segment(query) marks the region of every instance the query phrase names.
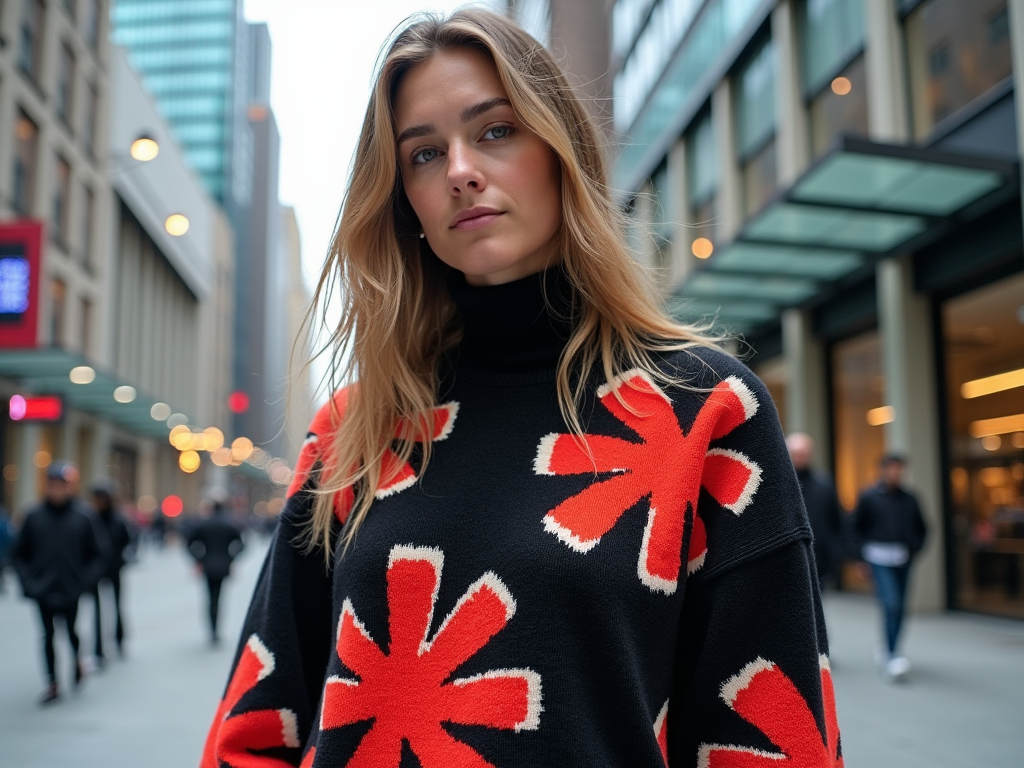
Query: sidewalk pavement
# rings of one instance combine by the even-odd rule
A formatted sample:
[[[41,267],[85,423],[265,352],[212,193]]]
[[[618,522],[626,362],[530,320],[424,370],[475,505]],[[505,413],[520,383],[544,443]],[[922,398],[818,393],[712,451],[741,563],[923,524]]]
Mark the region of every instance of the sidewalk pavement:
[[[88,676],[82,690],[45,709],[36,705],[43,679],[37,615],[32,604],[13,596],[11,585],[0,599],[0,768],[187,768],[198,765],[207,727],[223,690],[243,617],[266,547],[254,543],[242,555],[222,597],[224,643],[215,649],[208,646],[204,621],[205,591],[181,548],[145,551],[142,562],[126,571],[124,579],[129,640],[127,656]],[[827,595],[825,609],[832,645],[832,662],[846,768],[1020,768],[1024,763],[1024,622],[957,614],[912,617],[907,628],[906,652],[914,666],[907,684],[886,684],[871,661],[880,633],[874,602],[858,595]],[[91,648],[91,610],[85,600],[78,621],[84,648]],[[68,655],[64,651],[61,671],[66,680]]]

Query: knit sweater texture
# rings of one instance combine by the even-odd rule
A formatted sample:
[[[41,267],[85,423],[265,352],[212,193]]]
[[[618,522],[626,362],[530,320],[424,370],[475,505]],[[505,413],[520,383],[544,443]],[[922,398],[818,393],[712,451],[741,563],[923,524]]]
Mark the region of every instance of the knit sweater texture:
[[[332,435],[343,418],[349,392],[343,390],[315,417],[252,602],[227,688],[206,741],[201,767],[497,768],[658,766],[831,768],[842,765],[832,683],[807,519],[773,405],[762,383],[744,365],[718,350],[699,348],[666,354],[656,362],[686,385],[669,387],[634,369],[609,382],[595,376],[580,407],[586,445],[570,435],[559,410],[555,386],[556,361],[570,333],[568,281],[556,269],[505,285],[474,289],[455,279],[450,288],[464,323],[464,339],[445,367],[433,420],[432,457],[427,470],[386,457],[387,477],[352,545],[327,568],[322,551],[307,552],[302,542],[313,504],[310,488],[331,457]],[[352,505],[351,494],[338,494],[335,515],[344,521]]]

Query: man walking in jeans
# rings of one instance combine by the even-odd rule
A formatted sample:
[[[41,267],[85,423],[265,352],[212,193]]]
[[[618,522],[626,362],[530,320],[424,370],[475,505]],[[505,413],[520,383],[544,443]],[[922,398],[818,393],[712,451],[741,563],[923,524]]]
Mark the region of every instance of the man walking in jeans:
[[[877,595],[883,612],[887,651],[884,669],[886,676],[893,681],[902,679],[909,672],[910,662],[896,651],[904,616],[909,571],[913,558],[922,549],[926,535],[926,526],[916,497],[901,486],[902,475],[906,462],[900,455],[888,454],[880,462],[880,482],[861,493],[855,512],[855,527],[862,545],[861,551],[863,559],[870,565]]]

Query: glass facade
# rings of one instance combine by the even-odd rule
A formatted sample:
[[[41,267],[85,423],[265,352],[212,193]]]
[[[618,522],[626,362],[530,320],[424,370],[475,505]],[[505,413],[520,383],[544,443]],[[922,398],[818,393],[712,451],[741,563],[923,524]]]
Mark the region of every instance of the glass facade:
[[[227,179],[231,178],[231,148],[235,134],[237,90],[236,55],[239,45],[237,38],[239,27],[237,0],[116,0],[112,14],[115,43],[127,47],[132,65],[141,72],[147,88],[155,96],[162,114],[170,121],[191,165],[200,175],[208,191],[223,202]]]
[[[949,493],[952,506],[959,607],[1024,617],[1024,593],[1021,580],[1024,563],[1024,274],[1019,274],[945,302],[942,311],[949,468]]]
[[[691,243],[698,238],[705,238],[715,242],[714,230],[717,213],[716,201],[719,184],[719,166],[717,145],[711,112],[706,112],[696,123],[687,136],[687,164],[688,174],[687,185],[691,227],[687,230]]]
[[[869,120],[864,56],[860,55],[835,77],[830,84],[813,97],[809,104],[812,157],[817,159],[829,151],[841,135],[867,136],[869,131]]]
[[[906,45],[912,101],[913,128],[917,140],[926,138],[937,123],[966,105],[1009,76],[1013,70],[1006,0],[928,0],[913,10],[905,20]]]
[[[630,142],[623,146],[617,164],[616,185],[622,186],[637,180],[624,178],[624,170],[634,173],[640,168],[650,145],[664,139],[680,113],[688,108],[693,98],[707,99],[707,92],[697,92],[699,84],[709,71],[727,55],[729,46],[753,18],[755,12],[764,4],[759,0],[711,0],[702,4],[699,0],[662,0],[655,6],[615,79],[613,87],[616,130],[629,132]]]
[[[777,165],[774,137],[776,124],[776,79],[777,65],[774,45],[769,39],[757,49],[739,71],[736,77],[736,125],[737,148],[743,180],[744,211],[748,215],[757,212],[770,200],[776,189]]]
[[[802,67],[805,92],[811,97],[824,88],[863,48],[865,31],[864,0],[806,0],[802,5],[801,21]]]
[[[50,232],[53,238],[66,247],[68,240],[68,221],[70,205],[70,195],[71,169],[69,163],[62,157],[58,155],[55,160],[54,169],[55,169],[50,227]]]
[[[18,67],[29,77],[38,82],[42,63],[43,31],[43,21],[45,10],[42,0],[24,0],[21,14],[19,35],[20,39],[20,47],[18,57]]]
[[[73,53],[66,43],[60,46],[60,55],[58,79],[56,94],[56,109],[58,118],[66,125],[70,125],[73,105],[72,101],[73,97],[75,73],[75,59]]]
[[[12,205],[16,212],[24,216],[31,216],[35,189],[38,147],[38,126],[20,109],[15,122],[15,147],[13,167],[13,184]]]

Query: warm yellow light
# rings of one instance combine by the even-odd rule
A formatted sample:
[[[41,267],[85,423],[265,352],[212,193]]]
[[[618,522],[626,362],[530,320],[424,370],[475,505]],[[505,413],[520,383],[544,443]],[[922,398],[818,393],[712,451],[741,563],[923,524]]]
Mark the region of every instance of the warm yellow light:
[[[96,376],[95,370],[88,366],[77,366],[70,371],[69,378],[72,383],[79,384],[88,384],[94,381]]]
[[[171,414],[171,410],[170,406],[162,402],[158,402],[151,407],[150,412],[152,418],[157,421],[165,421]]]
[[[867,412],[866,417],[867,423],[872,426],[880,426],[894,421],[895,417],[895,412],[893,406],[882,406],[877,408],[872,409]]]
[[[184,425],[177,425],[171,429],[168,438],[171,445],[177,448],[178,444],[181,440],[183,435],[187,436],[191,434],[189,428]]]
[[[40,469],[45,468],[51,464],[52,460],[51,453],[41,450],[34,453],[33,462],[36,467]]]
[[[1024,449],[1024,432],[1016,432],[1011,439],[1011,443],[1014,448],[1020,449]]]
[[[205,450],[210,452],[215,451],[223,447],[224,443],[224,436],[222,431],[215,427],[209,427],[204,430],[205,442]]]
[[[267,510],[269,514],[276,515],[280,513],[284,506],[284,499],[276,497],[267,502]]]
[[[972,437],[980,438],[992,435],[1007,434],[1013,432],[1024,431],[1024,413],[971,422],[969,426],[969,432]]]
[[[138,498],[137,507],[140,511],[147,513],[153,512],[157,507],[157,501],[152,495],[144,495]]]
[[[961,393],[962,397],[969,399],[1024,386],[1024,368],[966,382],[961,387]]]
[[[36,134],[37,130],[35,125],[29,120],[25,118],[19,118],[16,124],[16,133],[18,140],[27,141],[33,138]]]
[[[212,451],[211,456],[211,460],[216,466],[223,467],[229,466],[232,462],[232,452],[230,448],[225,447],[221,447]]]
[[[245,437],[238,437],[232,442],[231,449],[232,459],[239,462],[244,461],[250,457],[254,450],[254,446],[251,440]]]
[[[165,229],[171,235],[176,237],[184,235],[188,231],[190,222],[188,218],[182,214],[172,214],[165,220]]]
[[[691,246],[691,250],[694,256],[700,259],[707,259],[712,255],[714,248],[713,243],[707,238],[700,237],[694,240]]]
[[[179,466],[181,470],[187,473],[193,473],[199,469],[201,462],[200,456],[196,451],[190,450],[186,450],[179,455]]]
[[[135,388],[127,385],[117,387],[114,391],[113,396],[116,401],[120,403],[129,403],[135,401],[137,394]]]
[[[1002,443],[1000,436],[996,435],[989,435],[982,438],[981,442],[984,449],[991,452],[997,451],[1001,447]]]
[[[159,152],[159,146],[157,142],[151,138],[147,137],[140,137],[133,142],[130,149],[130,153],[133,158],[141,162],[147,162],[155,158]]]
[[[842,75],[834,79],[831,84],[831,89],[836,95],[843,96],[848,95],[852,89],[852,84],[850,80]]]
[[[19,476],[19,467],[15,464],[7,464],[3,470],[3,475],[4,479],[10,482],[13,482],[17,480]]]

